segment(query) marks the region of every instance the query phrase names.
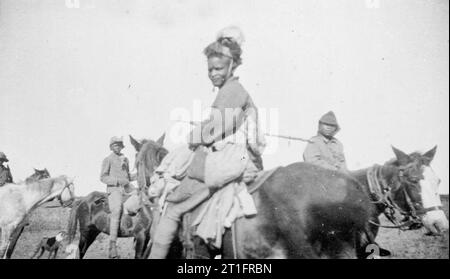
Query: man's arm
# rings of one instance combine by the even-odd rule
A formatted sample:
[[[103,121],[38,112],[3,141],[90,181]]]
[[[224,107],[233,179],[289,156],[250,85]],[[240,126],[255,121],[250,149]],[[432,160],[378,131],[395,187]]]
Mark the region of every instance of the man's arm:
[[[137,172],[135,173],[130,173],[129,166],[129,161],[126,157],[126,166],[129,179],[129,182],[134,181],[138,180],[137,179]]]
[[[337,169],[337,167],[331,165],[322,158],[321,153],[318,147],[318,146],[313,143],[308,143],[308,144],[305,149],[303,155],[304,161],[316,165],[329,169]]]
[[[11,171],[9,167],[9,165],[6,166],[7,174],[7,182],[9,183],[13,183],[13,179]]]
[[[108,158],[105,158],[103,161],[102,165],[101,170],[100,180],[107,185],[112,185],[117,186],[118,184],[118,180],[110,175],[110,166],[111,168],[110,162]]]
[[[233,134],[238,127],[242,124],[245,114],[243,110],[247,102],[248,94],[241,86],[233,86],[219,92],[212,106],[210,117],[205,121],[204,121],[193,130],[190,135],[189,142],[192,145],[209,145],[229,135]]]
[[[6,170],[0,168],[0,186],[2,186],[7,183],[8,183],[8,174]]]
[[[343,171],[347,172],[348,170],[345,156],[343,148],[343,146],[340,142],[339,147],[340,145],[340,162],[341,164],[339,168],[342,172]]]

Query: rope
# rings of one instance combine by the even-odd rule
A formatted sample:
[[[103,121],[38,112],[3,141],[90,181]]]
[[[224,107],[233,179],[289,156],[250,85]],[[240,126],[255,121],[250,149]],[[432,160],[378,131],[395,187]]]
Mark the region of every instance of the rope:
[[[371,221],[368,222],[379,227],[386,228],[397,228],[403,230],[408,230],[408,228],[412,225],[416,223],[414,220],[411,220],[404,222],[400,224],[392,226],[386,225],[382,225],[378,223]]]
[[[276,137],[285,139],[289,140],[304,141],[302,142],[314,143],[310,140],[298,137],[289,136],[281,135],[277,135],[268,133],[264,133],[265,136]],[[187,123],[193,126],[196,126],[201,124],[201,122],[197,121],[193,121],[177,120],[177,122],[186,123]]]
[[[278,135],[266,133],[264,133],[264,135],[268,136],[281,138],[291,140],[304,141],[302,142],[314,143],[310,140],[298,137],[286,136],[282,135]]]
[[[376,197],[376,200],[372,203],[382,204],[385,208],[383,212],[387,219],[394,224],[394,226],[382,225],[372,221],[368,222],[378,227],[389,228],[397,228],[401,230],[407,230],[412,225],[419,223],[416,217],[415,212],[410,216],[415,219],[406,221],[399,223],[394,215],[396,211],[403,215],[407,215],[408,214],[398,207],[395,202],[390,199],[391,189],[384,179],[380,180],[380,175],[382,167],[378,165],[375,165],[368,170],[366,175],[370,193]],[[406,195],[407,200],[409,195]]]

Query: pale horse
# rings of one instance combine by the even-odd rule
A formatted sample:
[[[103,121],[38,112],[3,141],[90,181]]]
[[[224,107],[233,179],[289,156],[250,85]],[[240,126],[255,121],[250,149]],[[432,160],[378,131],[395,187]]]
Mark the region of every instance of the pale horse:
[[[74,190],[73,179],[63,175],[54,178],[50,178],[32,182],[23,182],[19,184],[9,183],[0,188],[0,227],[1,231],[0,248],[0,258],[6,258],[6,252],[10,243],[10,237],[19,224],[35,209],[45,203],[55,198],[59,200],[62,206],[65,206],[74,199]]]

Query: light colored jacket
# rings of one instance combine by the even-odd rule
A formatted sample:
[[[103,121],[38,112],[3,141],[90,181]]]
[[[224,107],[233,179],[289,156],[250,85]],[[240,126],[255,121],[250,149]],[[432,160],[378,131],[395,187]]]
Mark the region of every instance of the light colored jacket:
[[[221,150],[229,142],[245,145],[254,161],[259,168],[262,168],[262,163],[261,156],[264,150],[266,143],[262,132],[259,126],[257,108],[250,96],[240,83],[238,77],[231,77],[220,89],[212,105],[212,112],[210,118],[194,129],[190,135],[189,143],[200,143],[204,145],[213,145],[217,150]]]
[[[117,156],[115,153],[111,153],[109,156],[104,159],[102,165],[101,169],[100,180],[108,186],[124,186],[128,185],[130,181],[136,180],[136,175],[130,175],[129,168],[129,162],[127,158],[122,154]]]
[[[323,136],[319,134],[311,138],[310,141],[306,147],[303,154],[304,161],[310,163],[329,169],[341,171],[346,172],[347,170],[346,162],[343,149],[343,145],[336,138],[328,139]]]

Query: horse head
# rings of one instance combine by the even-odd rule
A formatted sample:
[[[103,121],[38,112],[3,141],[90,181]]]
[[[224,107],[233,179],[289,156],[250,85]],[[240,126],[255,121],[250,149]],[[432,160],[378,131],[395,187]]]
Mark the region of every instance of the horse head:
[[[50,178],[50,174],[46,168],[45,168],[42,170],[41,170],[34,168],[34,174],[32,176],[36,178],[38,180],[48,178]]]
[[[26,182],[29,183],[35,181],[37,181],[43,179],[49,178],[51,177],[50,174],[46,168],[42,170],[41,170],[34,168],[34,173],[28,177],[26,178]]]
[[[168,152],[163,146],[164,137],[164,133],[157,141],[149,140],[144,140],[139,142],[130,136],[130,140],[132,144],[135,148],[137,152],[136,154],[135,167],[137,171],[137,181],[140,189],[147,189],[150,184],[150,178],[153,174],[154,170],[159,166],[161,162]]]
[[[392,147],[397,159],[391,164],[397,168],[397,186],[392,192],[392,197],[397,205],[409,215],[418,218],[428,231],[429,234],[439,234],[444,231],[448,230],[448,220],[443,210],[438,190],[440,180],[431,167],[430,164],[434,157],[437,147],[436,146],[424,154],[416,152],[409,155],[394,147]]]
[[[146,139],[140,140],[140,141],[136,139],[130,135],[129,134],[130,142],[134,147],[137,153],[138,153],[145,142],[147,142],[147,140]]]

